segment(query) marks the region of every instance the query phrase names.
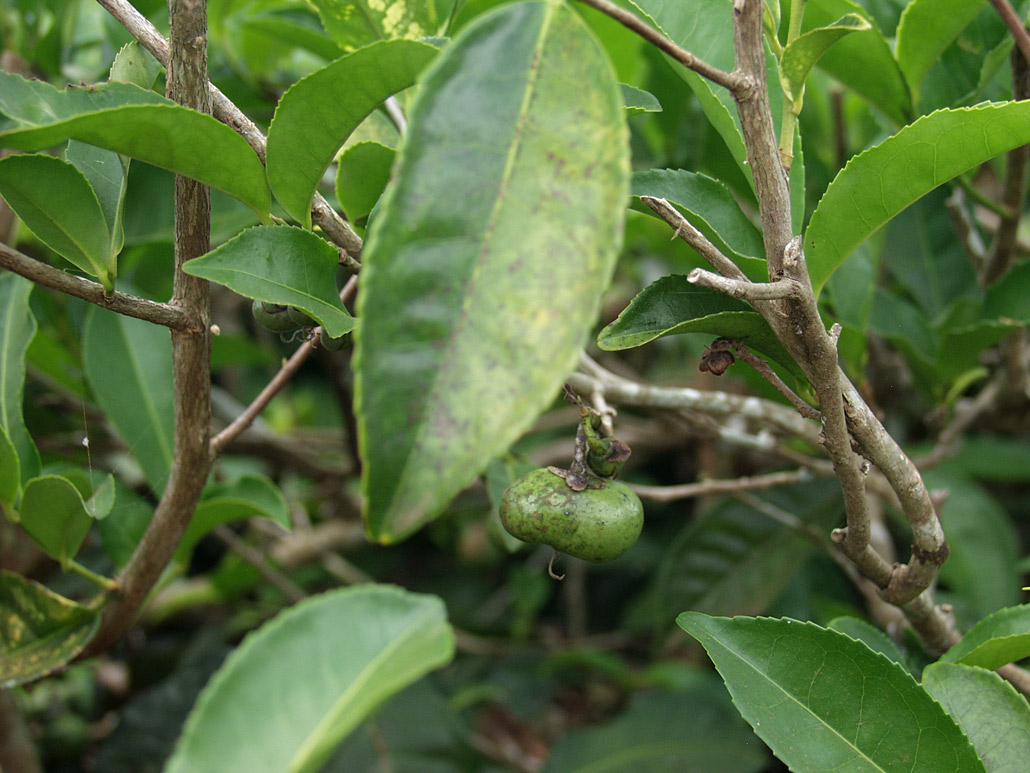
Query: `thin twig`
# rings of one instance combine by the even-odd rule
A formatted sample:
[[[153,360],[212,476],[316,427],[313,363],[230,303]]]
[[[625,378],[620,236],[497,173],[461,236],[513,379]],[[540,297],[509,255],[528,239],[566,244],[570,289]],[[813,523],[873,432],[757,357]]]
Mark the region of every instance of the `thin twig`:
[[[1030,62],[1030,36],[1022,20],[1016,12],[1008,0],[990,0],[993,5],[1013,36],[1017,45],[1025,58]]]
[[[801,398],[777,375],[768,362],[753,353],[741,340],[721,338],[712,344],[710,348],[715,349],[718,344],[721,350],[732,349],[736,356],[750,366],[787,399],[804,418],[821,421],[822,417],[820,413]]]
[[[688,282],[712,289],[735,298],[752,302],[757,302],[773,300],[798,299],[802,291],[801,285],[795,280],[788,278],[766,283],[755,283],[724,277],[696,267],[687,276]]]
[[[649,207],[660,217],[675,229],[674,237],[678,236],[685,241],[714,268],[723,276],[745,282],[749,281],[745,274],[706,237],[697,229],[671,204],[666,199],[647,196],[641,196],[641,201]]]
[[[102,285],[40,262],[0,242],[0,266],[24,277],[38,284],[84,300],[109,310],[177,330],[189,330],[189,318],[182,310],[169,304],[156,302],[119,291],[107,296]]]
[[[607,0],[581,0],[584,4],[592,7],[623,25],[689,69],[734,93],[749,88],[747,81],[736,72],[728,73],[707,63],[680,46],[633,14]]]
[[[813,479],[812,473],[807,467],[798,470],[778,472],[732,479],[714,479],[699,481],[694,483],[664,486],[655,486],[629,483],[625,484],[642,498],[660,502],[667,502],[716,494],[735,493],[741,491],[757,490],[798,483]]]
[[[249,427],[268,404],[283,388],[312,354],[319,342],[322,328],[318,327],[314,332],[294,353],[245,410],[224,429],[211,439],[211,453],[215,455],[219,453],[240,434]],[[357,285],[357,276],[352,276],[340,293],[341,302],[347,303],[356,291]]]
[[[169,59],[169,45],[157,29],[126,0],[96,0],[167,69]],[[362,240],[353,229],[325,200],[320,194],[316,193],[312,206],[312,219],[334,243],[347,252],[342,264],[348,270],[356,274],[361,264],[353,257],[361,254]],[[213,115],[241,135],[264,163],[266,150],[266,139],[260,129],[215,86],[209,83]]]

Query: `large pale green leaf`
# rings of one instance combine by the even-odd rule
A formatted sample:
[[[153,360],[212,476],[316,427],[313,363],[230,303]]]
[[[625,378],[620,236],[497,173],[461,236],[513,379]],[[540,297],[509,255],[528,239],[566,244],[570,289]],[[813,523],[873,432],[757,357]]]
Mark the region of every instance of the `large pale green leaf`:
[[[171,341],[167,330],[140,320],[91,307],[83,334],[83,359],[86,376],[97,401],[117,431],[125,447],[138,461],[147,480],[156,495],[163,491],[173,459],[173,422]]]
[[[819,27],[809,30],[792,41],[785,47],[780,64],[780,81],[786,96],[795,102],[802,94],[805,83],[811,70],[828,49],[848,34],[872,29],[871,23],[858,13],[848,13],[827,26]]]
[[[598,344],[603,350],[614,351],[637,347],[663,336],[690,333],[701,333],[743,340],[747,346],[781,364],[802,379],[803,374],[761,316],[745,303],[717,291],[690,283],[684,275],[670,275],[657,280],[640,292],[614,321],[604,328],[598,336]]]
[[[1017,102],[935,112],[918,120],[879,144],[852,158],[827,189],[813,214],[805,236],[805,250],[813,286],[818,294],[829,276],[858,245],[905,208],[941,184],[997,155],[1030,141],[1030,102]]]
[[[30,281],[12,273],[0,274],[0,424],[19,457],[21,482],[38,474],[40,463],[38,451],[24,424],[22,409],[26,368],[26,351],[35,334],[37,327],[35,319],[29,308],[29,298],[33,285]]]
[[[1023,605],[1001,609],[980,620],[966,633],[962,639],[941,657],[941,662],[950,662],[992,669],[1030,657],[1030,606]]]
[[[246,638],[204,689],[185,726],[165,773],[220,773],[234,769],[251,773],[306,773],[319,770],[338,743],[387,697],[453,658],[454,642],[442,602],[436,597],[412,594],[394,587],[369,585],[325,593],[294,606]]]
[[[64,565],[75,557],[97,513],[97,507],[104,508],[108,511],[113,503],[113,478],[108,478],[95,495],[102,503],[95,502],[92,497],[87,500],[79,489],[66,477],[55,475],[46,475],[29,480],[26,484],[19,507],[19,524],[29,535],[50,556]]]
[[[631,190],[633,197],[646,196],[665,199],[676,206],[686,219],[738,265],[745,274],[755,281],[767,280],[767,270],[761,233],[741,210],[732,194],[724,184],[708,176],[683,170],[656,169],[633,173]],[[649,207],[637,204],[641,211],[654,214]]]
[[[766,769],[769,759],[730,703],[718,678],[710,673],[697,675],[684,690],[665,690],[642,693],[615,720],[603,725],[577,730],[557,742],[544,770],[551,773],[624,773],[631,770],[637,773],[668,773],[672,771],[718,771],[722,773],[754,773]]]
[[[200,539],[218,525],[232,521],[258,516],[269,518],[288,530],[292,525],[285,497],[272,481],[262,476],[246,475],[229,484],[209,484],[204,493],[176,550],[175,559],[181,562],[188,561],[193,548]]]
[[[408,534],[437,513],[522,432],[549,403],[577,359],[610,277],[621,239],[629,177],[628,138],[621,97],[609,63],[580,19],[563,3],[528,2],[505,6],[478,19],[449,44],[422,82],[390,187],[370,228],[358,303],[364,314],[356,335],[356,396],[368,532],[386,543]]]
[[[932,663],[924,670],[922,682],[924,688],[955,720],[970,739],[987,771],[1002,773],[1024,769],[1030,756],[1030,709],[1025,698],[997,674],[984,669],[949,663]]]
[[[113,286],[108,271],[112,245],[105,214],[89,181],[72,163],[46,154],[19,154],[0,159],[0,193],[23,222],[45,243],[83,271],[98,278],[109,289]]]
[[[343,143],[365,117],[388,97],[411,86],[422,69],[437,54],[437,49],[427,44],[414,41],[396,40],[373,44],[341,58],[297,82],[281,98],[269,128],[266,159],[268,181],[277,199],[289,215],[309,229],[311,224],[310,208],[314,194],[324,172]]]
[[[354,329],[355,321],[347,312],[339,298],[336,282],[339,252],[324,239],[309,231],[289,226],[258,226],[246,230],[211,252],[187,262],[184,272],[222,284],[242,295],[269,303],[293,306],[304,311],[326,329],[331,337],[338,337]]]
[[[870,29],[852,32],[828,49],[819,60],[818,67],[829,74],[867,100],[898,126],[905,124],[912,115],[912,104],[908,86],[885,37],[869,13],[863,6],[850,0],[808,0],[805,6],[803,32],[833,24],[837,20],[849,14],[859,15],[870,23]]]
[[[268,218],[270,199],[261,162],[243,138],[231,129],[210,116],[179,106],[161,96],[132,84],[115,82],[82,88],[70,87],[61,91],[43,81],[27,81],[16,75],[0,72],[0,111],[11,120],[0,123],[0,146],[24,150],[42,150],[72,138],[123,154],[192,178],[226,192],[244,202],[263,218]]]
[[[375,41],[401,38],[414,39],[437,34],[436,5],[433,0],[311,0],[327,32],[344,51],[350,51]]]
[[[717,618],[686,611],[677,618],[678,624],[704,646],[726,683],[739,711],[779,758],[792,769],[812,773],[820,771],[933,771],[937,773],[975,773],[985,769],[961,729],[902,667],[847,636],[807,623],[786,619],[750,618]]]
[[[918,95],[919,85],[931,66],[958,35],[980,11],[987,0],[911,0],[902,13],[897,31],[896,55],[898,64],[910,87],[914,98]]]
[[[66,599],[41,585],[11,572],[0,571],[0,689],[6,689],[44,676],[67,663],[81,651],[93,636],[100,621],[100,613]]]

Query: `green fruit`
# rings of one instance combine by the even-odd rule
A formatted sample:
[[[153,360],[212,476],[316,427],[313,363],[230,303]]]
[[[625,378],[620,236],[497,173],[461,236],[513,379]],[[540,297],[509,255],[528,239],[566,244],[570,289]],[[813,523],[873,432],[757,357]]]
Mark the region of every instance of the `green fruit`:
[[[252,313],[256,321],[265,328],[273,332],[286,333],[295,331],[298,327],[289,317],[286,307],[255,300],[252,305]]]
[[[614,559],[626,552],[637,541],[643,525],[643,508],[640,500],[624,483],[606,479],[591,479],[589,487],[579,492],[571,489],[564,479],[547,469],[537,469],[520,478],[507,489],[502,497],[500,508],[501,522],[509,533],[525,542],[545,544],[570,555],[592,561],[606,561]]]
[[[339,351],[345,348],[351,341],[351,334],[347,333],[336,338],[329,337],[323,329],[320,338],[320,345],[328,351]]]
[[[288,307],[288,317],[295,323],[295,327],[300,327],[313,328],[319,324],[304,312],[298,308],[292,307]]]

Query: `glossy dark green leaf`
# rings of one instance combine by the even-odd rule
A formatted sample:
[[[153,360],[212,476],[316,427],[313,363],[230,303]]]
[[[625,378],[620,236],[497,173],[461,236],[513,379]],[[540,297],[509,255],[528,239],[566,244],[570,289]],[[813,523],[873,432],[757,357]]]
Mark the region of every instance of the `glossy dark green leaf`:
[[[940,658],[941,662],[958,663],[990,669],[997,669],[1004,665],[1030,657],[1030,606],[1021,605],[1001,609],[981,619],[951,648]]]
[[[71,661],[85,646],[93,636],[100,622],[100,613],[66,599],[41,585],[11,572],[0,571],[0,689],[10,688],[44,676]]]
[[[356,333],[356,398],[368,532],[377,539],[388,542],[409,534],[436,514],[498,454],[504,451],[550,402],[574,364],[610,279],[621,238],[629,180],[628,138],[622,102],[610,64],[576,14],[563,4],[528,2],[505,6],[478,19],[450,43],[422,81],[390,186],[369,231],[358,303],[366,315]]]
[[[761,233],[741,210],[729,189],[722,183],[708,176],[683,170],[655,169],[633,173],[631,193],[634,197],[647,196],[666,199],[676,207],[686,219],[738,265],[745,274],[755,281],[764,281],[768,278]],[[638,203],[639,209],[653,215],[652,209]]]
[[[884,632],[870,623],[854,616],[844,616],[833,619],[827,626],[830,630],[837,631],[865,644],[872,650],[884,655],[894,662],[912,670],[905,654],[897,643]],[[917,672],[912,676],[918,676]]]
[[[861,5],[850,0],[809,0],[805,7],[803,31],[824,27],[849,14],[856,14],[870,22],[871,29],[850,33],[825,52],[818,62],[818,67],[863,97],[898,126],[905,124],[912,115],[912,103],[908,86],[885,37],[868,11]]]
[[[19,459],[21,482],[37,475],[40,468],[39,453],[25,426],[23,416],[23,398],[26,373],[26,351],[35,334],[37,327],[36,322],[29,308],[29,296],[34,286],[30,281],[11,273],[0,274],[0,425],[4,430]]]
[[[229,484],[214,484],[208,486],[190,521],[189,525],[176,551],[175,559],[181,562],[187,562],[195,544],[205,535],[220,524],[257,516],[269,518],[285,529],[291,529],[292,523],[285,498],[272,481],[262,476],[246,475]]]
[[[829,276],[856,247],[906,207],[941,184],[997,155],[1030,141],[1030,103],[1018,102],[935,112],[918,120],[877,145],[852,158],[827,189],[811,218],[804,240],[807,261],[814,288],[818,294]]]
[[[341,206],[349,219],[353,221],[361,221],[368,216],[384,191],[389,178],[396,151],[379,143],[370,141],[358,143],[347,148],[339,157],[336,181],[336,193]]]
[[[170,773],[218,773],[243,769],[252,773],[310,773],[320,769],[340,741],[386,698],[453,658],[454,640],[443,603],[436,597],[414,594],[389,586],[368,585],[325,593],[297,604],[247,637],[212,678],[197,701],[166,769]]]
[[[849,34],[873,29],[871,23],[861,15],[856,13],[848,13],[828,25],[811,29],[794,39],[784,49],[780,65],[780,81],[786,95],[790,100],[795,100],[802,95],[805,83],[811,70],[828,49]]]
[[[655,597],[658,613],[670,620],[679,610],[690,609],[716,614],[756,614],[764,611],[781,593],[813,550],[813,546],[798,532],[743,503],[733,500],[722,500],[704,512],[680,533],[666,552],[656,578]],[[832,528],[841,510],[839,487],[828,481],[812,482],[761,493],[762,500],[799,518],[804,523],[820,530]]]
[[[637,347],[663,336],[690,333],[700,333],[743,340],[747,346],[784,366],[797,376],[804,378],[800,370],[775,336],[764,319],[747,304],[711,289],[692,284],[682,275],[670,275],[657,280],[639,293],[617,319],[604,328],[598,336],[598,344],[603,350],[614,351]]]
[[[224,191],[247,204],[261,217],[268,218],[270,199],[261,161],[241,136],[212,117],[179,106],[161,96],[129,83],[115,82],[82,88],[70,87],[62,91],[42,81],[26,81],[18,76],[0,72],[0,112],[12,119],[0,124],[0,146],[24,150],[42,150],[72,138],[132,157],[195,179]]]
[[[437,34],[436,6],[434,2],[423,0],[312,0],[312,4],[316,9],[328,34],[347,52],[376,41],[401,38],[414,39]]]
[[[42,241],[83,271],[97,278],[108,288],[113,287],[108,268],[112,245],[105,215],[92,187],[82,172],[69,162],[45,154],[19,154],[0,159],[0,193],[15,212]]]
[[[658,100],[653,94],[625,83],[621,83],[620,88],[623,98],[624,104],[627,114],[631,116],[643,113],[661,112],[662,108]]]
[[[897,32],[896,54],[898,63],[914,95],[918,94],[919,85],[931,66],[948,46],[980,11],[985,4],[985,0],[913,0],[906,7],[901,16]]]
[[[794,770],[810,772],[847,770],[864,771],[927,771],[961,773],[984,771],[984,767],[962,730],[918,684],[904,668],[849,637],[808,623],[787,619],[751,618],[716,618],[687,611],[676,618],[679,625],[704,646],[725,681],[739,711],[780,760]]]
[[[226,286],[238,293],[264,302],[291,306],[301,309],[326,329],[330,336],[337,337],[351,331],[356,324],[339,299],[336,281],[339,251],[324,239],[309,231],[289,226],[258,226],[247,230],[205,255],[190,261],[185,265],[185,272]]]
[[[640,773],[669,773],[695,771],[718,771],[722,773],[754,773],[766,769],[769,759],[726,697],[725,689],[713,674],[699,674],[687,689],[652,691],[637,695],[623,713],[606,724],[577,730],[557,742],[544,770],[551,773],[623,773],[630,770]]]
[[[297,82],[281,98],[269,128],[266,160],[268,181],[277,199],[289,215],[304,226],[310,228],[312,199],[322,176],[342,144],[367,115],[387,98],[411,86],[420,72],[437,53],[437,49],[425,43],[403,40],[394,40],[374,44],[343,57]]]
[[[32,479],[26,483],[19,508],[19,524],[48,555],[64,564],[75,557],[93,521],[99,514],[106,515],[113,503],[113,479],[108,478],[96,492],[96,502],[91,498],[87,500],[76,486],[64,476],[48,475]]]
[[[948,663],[932,663],[924,670],[922,682],[923,687],[952,717],[969,737],[987,771],[1015,771],[1023,769],[1030,758],[1030,707],[1025,698],[997,674],[984,669]]]
[[[173,418],[171,341],[167,330],[143,321],[91,307],[83,334],[83,359],[86,376],[97,401],[117,431],[126,449],[138,462],[155,495],[163,491],[173,459]]]

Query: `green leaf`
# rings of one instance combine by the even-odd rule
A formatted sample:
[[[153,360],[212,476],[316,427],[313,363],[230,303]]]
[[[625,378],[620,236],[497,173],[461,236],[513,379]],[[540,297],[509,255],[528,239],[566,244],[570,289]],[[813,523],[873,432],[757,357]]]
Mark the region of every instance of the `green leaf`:
[[[101,512],[106,504],[108,512],[113,502],[113,480],[108,484],[110,488],[102,492],[98,491],[100,498],[97,502],[87,502],[80,491],[64,476],[48,475],[32,479],[26,483],[19,509],[19,523],[26,532],[50,556],[64,565],[75,557],[93,521],[96,512]]]
[[[15,447],[11,442],[4,428],[0,425],[0,517],[4,517],[4,512],[11,511],[21,492],[20,463]]]
[[[83,359],[85,374],[98,403],[114,426],[125,447],[138,461],[147,480],[156,496],[163,491],[173,459],[173,422],[171,342],[167,331],[147,322],[92,307],[87,317],[83,334]]]
[[[896,53],[898,64],[910,87],[914,98],[918,95],[920,84],[932,65],[959,34],[976,16],[985,4],[985,0],[911,0],[902,13],[897,31]]]
[[[401,38],[414,39],[437,34],[436,4],[431,0],[336,0],[311,0],[327,32],[346,52],[378,40],[389,40]]]
[[[950,548],[950,554],[940,573],[941,582],[970,607],[968,611],[977,619],[1018,602],[1020,582],[1017,567],[1018,534],[1006,510],[983,486],[944,467],[925,472],[924,479],[929,488],[949,491],[941,512],[941,523]]]
[[[287,305],[301,309],[323,326],[331,337],[338,337],[352,330],[356,324],[339,299],[336,282],[339,253],[335,247],[312,232],[289,226],[256,226],[245,231],[216,249],[185,264],[185,272],[226,286],[242,295],[269,303]]]
[[[798,532],[743,503],[732,499],[722,499],[682,530],[667,550],[657,573],[655,588],[656,615],[669,620],[681,609],[691,609],[716,614],[754,614],[764,611],[782,592],[813,550],[813,545]],[[821,530],[831,528],[839,516],[841,504],[839,487],[828,481],[815,481],[759,494],[762,500],[796,516],[805,524]]]
[[[357,143],[347,148],[339,157],[336,181],[336,194],[341,206],[351,221],[361,221],[368,216],[375,206],[389,181],[390,171],[396,154],[395,150],[376,142],[369,141]]]
[[[844,634],[863,643],[875,652],[881,653],[896,663],[910,669],[908,663],[908,658],[896,642],[879,629],[868,622],[859,618],[849,615],[835,618],[827,625],[828,629]]]
[[[804,240],[807,261],[814,289],[818,294],[827,279],[857,246],[905,208],[941,184],[997,155],[1030,141],[1030,103],[1018,102],[939,111],[923,117],[877,145],[852,158],[827,189],[811,218]]]
[[[65,159],[72,164],[85,176],[101,208],[110,236],[111,244],[109,249],[107,269],[114,274],[116,266],[115,257],[120,251],[124,243],[124,230],[122,220],[123,204],[128,181],[129,158],[108,150],[74,140],[70,140],[65,152]]]
[[[23,393],[26,374],[26,352],[38,326],[29,308],[29,296],[34,286],[30,281],[12,273],[0,274],[0,427],[4,430],[18,457],[22,482],[38,474],[40,467],[39,453],[25,426],[23,416]]]
[[[1011,319],[1026,324],[1030,324],[1030,262],[1025,261],[1018,264],[987,289],[984,307],[984,313],[986,317],[997,319]]]
[[[697,0],[691,3],[669,2],[662,0],[630,0],[630,4],[641,12],[652,25],[678,44],[709,64],[728,72],[734,69],[734,55],[732,31],[732,4],[730,0]],[[670,59],[670,64],[694,92],[705,115],[721,138],[749,184],[753,186],[735,104],[729,92]],[[779,110],[774,108],[775,121],[779,121]]]
[[[260,33],[279,43],[301,48],[317,55],[328,61],[338,59],[344,52],[323,30],[319,21],[315,14],[305,9],[287,7],[265,11],[243,19],[240,26],[243,30]]]
[[[701,333],[743,340],[746,345],[784,366],[800,379],[805,377],[761,316],[745,303],[711,289],[692,284],[682,275],[670,275],[657,280],[640,292],[614,321],[604,328],[598,336],[598,345],[602,350],[615,351],[637,347],[664,336],[691,333]]]
[[[544,770],[554,773],[621,773],[631,770],[641,773],[668,771],[718,771],[722,773],[756,773],[766,768],[769,760],[727,699],[725,690],[714,675],[698,675],[689,689],[652,691],[636,696],[628,708],[614,720],[604,725],[577,730],[557,742]]]
[[[42,81],[27,81],[19,76],[0,72],[0,111],[12,120],[0,124],[0,146],[32,151],[51,147],[69,139],[75,139],[132,157],[192,178],[224,191],[250,206],[260,216],[267,219],[270,203],[269,193],[260,160],[241,136],[212,117],[177,105],[161,96],[128,83],[115,82],[82,88],[70,87],[62,91]]]
[[[785,47],[780,64],[780,82],[788,99],[795,102],[803,93],[803,88],[811,70],[827,50],[849,33],[871,30],[873,25],[859,13],[848,13],[829,25],[812,29],[799,36]]]
[[[981,619],[964,635],[962,639],[940,658],[941,662],[962,664],[990,669],[997,669],[1004,665],[1030,657],[1030,606],[1022,605],[1001,609]]]
[[[529,2],[505,6],[479,18],[450,43],[427,74],[410,112],[408,131],[395,168],[394,179],[369,229],[358,308],[369,311],[356,333],[356,401],[368,534],[386,543],[405,536],[437,513],[546,408],[576,361],[611,275],[621,240],[629,178],[628,135],[620,93],[609,63],[577,15],[564,4]]]
[[[98,198],[86,177],[71,163],[48,155],[20,154],[0,159],[0,193],[15,212],[42,241],[83,271],[98,278],[109,290],[113,285],[107,269],[111,250],[111,237]]]
[[[118,568],[124,567],[129,561],[151,520],[154,510],[154,506],[119,480],[115,480],[115,502],[110,513],[96,524],[96,529],[105,552]]]
[[[628,116],[646,113],[661,112],[662,108],[656,97],[652,94],[646,91],[624,83],[619,84],[622,95],[625,109]]]
[[[318,770],[342,739],[387,697],[453,658],[454,642],[442,602],[435,597],[409,593],[393,587],[370,585],[334,591],[303,601],[247,637],[207,685],[195,705],[166,769],[167,773],[245,770],[254,773],[305,773]]]
[[[795,770],[815,771],[950,771],[972,773],[985,769],[959,727],[902,667],[847,636],[814,625],[788,619],[748,618],[717,618],[686,611],[677,618],[678,624],[704,646],[727,685],[737,708],[781,761]]]
[[[273,482],[264,476],[246,475],[229,484],[217,484],[208,486],[190,521],[189,525],[175,553],[175,560],[182,562],[188,561],[193,548],[199,540],[218,525],[232,521],[258,516],[269,518],[286,529],[291,529],[292,523],[285,498]]]
[[[754,281],[764,281],[768,278],[761,233],[741,210],[730,190],[722,183],[708,176],[683,170],[654,169],[633,173],[631,192],[634,197],[645,196],[665,199],[676,206],[686,219],[738,265],[745,274]],[[638,203],[639,210],[654,215],[649,207]]]
[[[932,663],[924,670],[922,682],[924,688],[956,721],[971,741],[987,771],[1016,771],[1025,768],[1030,754],[1030,709],[1025,698],[997,674],[987,670],[949,663]]]
[[[411,86],[423,68],[438,52],[433,46],[414,41],[396,40],[376,43],[347,55],[302,79],[288,89],[279,102],[269,128],[266,159],[268,181],[277,199],[289,215],[308,229],[311,225],[311,207],[313,196],[322,176],[340,147],[363,119],[388,97]]]
[[[152,89],[162,68],[161,64],[137,41],[133,40],[122,47],[116,55],[110,71],[110,80],[131,83],[147,90]]]
[[[908,122],[913,112],[909,88],[884,35],[868,12],[860,5],[850,0],[808,0],[805,7],[803,31],[824,27],[849,14],[856,14],[870,22],[870,29],[850,33],[825,52],[818,62],[818,67],[861,96],[885,115],[896,125],[901,126]]]
[[[1024,436],[1014,437],[992,436],[969,436],[964,439],[962,447],[951,460],[958,470],[972,478],[994,482],[1011,483],[1023,483],[1030,482],[1030,445]]]
[[[66,599],[35,582],[8,571],[0,571],[0,689],[6,689],[43,677],[71,661],[93,637],[100,622],[100,613]]]

